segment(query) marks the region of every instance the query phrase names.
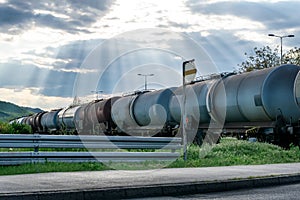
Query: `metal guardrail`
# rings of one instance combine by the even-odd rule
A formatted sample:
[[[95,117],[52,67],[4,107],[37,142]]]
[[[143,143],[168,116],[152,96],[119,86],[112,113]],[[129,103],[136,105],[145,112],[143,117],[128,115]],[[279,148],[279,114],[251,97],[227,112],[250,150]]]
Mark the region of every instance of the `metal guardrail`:
[[[179,157],[181,154],[175,151],[182,148],[181,142],[182,142],[181,138],[173,137],[144,137],[122,136],[98,136],[84,135],[80,136],[70,135],[41,135],[37,134],[27,135],[14,135],[0,134],[0,148],[32,148],[32,151],[20,152],[0,152],[0,165],[13,165],[25,163],[48,162],[93,162],[97,161],[102,162],[109,162],[120,161],[131,162],[151,160],[173,160]],[[133,152],[132,149],[155,149],[157,152]],[[74,150],[86,149],[90,151],[73,152],[75,151],[61,151],[62,149],[70,149]],[[41,151],[40,150],[46,148],[55,149],[49,152]],[[131,148],[130,152],[126,151]],[[60,151],[55,151],[55,150],[60,149]]]

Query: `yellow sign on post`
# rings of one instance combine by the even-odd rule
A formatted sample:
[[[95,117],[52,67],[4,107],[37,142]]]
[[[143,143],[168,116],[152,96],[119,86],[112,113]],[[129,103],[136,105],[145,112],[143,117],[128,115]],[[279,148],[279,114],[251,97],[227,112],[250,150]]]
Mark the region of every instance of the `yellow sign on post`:
[[[189,83],[194,80],[194,79],[196,75],[197,70],[194,62],[194,58],[193,60],[187,61],[186,60],[183,64],[184,71],[183,69],[184,83]]]

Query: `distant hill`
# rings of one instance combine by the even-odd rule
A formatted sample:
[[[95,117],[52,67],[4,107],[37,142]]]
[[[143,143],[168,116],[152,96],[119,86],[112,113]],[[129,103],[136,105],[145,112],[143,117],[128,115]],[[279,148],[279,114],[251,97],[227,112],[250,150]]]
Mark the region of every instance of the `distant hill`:
[[[22,107],[12,103],[8,102],[0,101],[0,121],[8,121],[15,118],[29,115],[33,113],[42,112],[42,110],[38,108]]]

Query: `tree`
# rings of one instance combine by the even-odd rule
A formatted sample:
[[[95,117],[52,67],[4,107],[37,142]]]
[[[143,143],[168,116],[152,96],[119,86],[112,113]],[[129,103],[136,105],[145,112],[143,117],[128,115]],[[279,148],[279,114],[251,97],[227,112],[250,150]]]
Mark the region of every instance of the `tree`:
[[[280,64],[280,57],[278,52],[278,48],[277,48],[273,50],[268,46],[265,46],[261,48],[254,47],[254,55],[248,55],[246,52],[245,55],[247,58],[247,60],[238,65],[240,69],[240,71],[245,72],[249,72],[249,71],[262,69],[276,66]]]
[[[283,63],[290,64],[300,65],[300,48],[298,47],[294,47],[294,48],[290,50],[285,54],[283,56]]]
[[[277,66],[281,64],[280,54],[278,48],[275,48],[273,51],[269,46],[265,46],[261,48],[255,47],[254,50],[254,54],[252,55],[245,53],[246,58],[247,57],[246,61],[245,61],[238,65],[241,72],[248,72],[253,70],[257,70]],[[300,48],[298,47],[294,47],[294,48],[288,51],[284,54],[283,55],[283,60],[282,64],[291,64],[300,65]]]

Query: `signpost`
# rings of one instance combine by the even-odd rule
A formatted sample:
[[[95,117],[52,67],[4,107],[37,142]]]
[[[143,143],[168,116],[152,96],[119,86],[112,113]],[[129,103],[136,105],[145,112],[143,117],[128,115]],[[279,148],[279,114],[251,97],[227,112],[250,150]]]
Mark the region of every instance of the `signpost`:
[[[181,121],[182,127],[183,146],[184,148],[184,160],[187,160],[187,135],[186,131],[188,119],[186,113],[186,84],[189,83],[194,80],[197,70],[194,61],[194,59],[191,60],[183,62],[183,67],[182,65],[183,73],[183,88],[182,113]]]

